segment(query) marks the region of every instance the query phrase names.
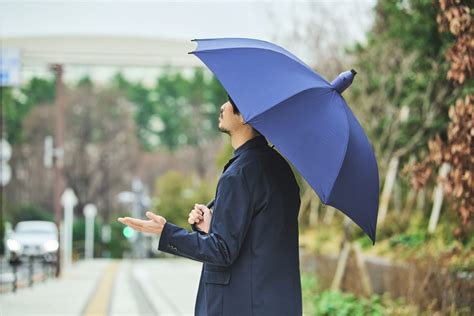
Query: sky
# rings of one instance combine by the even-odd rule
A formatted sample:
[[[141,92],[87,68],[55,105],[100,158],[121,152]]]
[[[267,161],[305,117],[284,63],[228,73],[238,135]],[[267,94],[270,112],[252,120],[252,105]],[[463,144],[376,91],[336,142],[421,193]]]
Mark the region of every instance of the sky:
[[[234,36],[246,35],[266,38],[273,33],[274,27],[281,27],[290,14],[303,15],[308,1],[231,1],[227,0],[211,1],[109,1],[102,0],[88,1],[32,1],[16,0],[12,1],[0,0],[0,34],[4,36],[60,34],[81,34],[88,33],[114,35],[136,35],[169,38],[176,38],[187,40],[191,37]],[[330,1],[312,1],[320,5],[331,7],[334,14],[345,13],[346,21],[358,40],[363,36],[363,30],[370,21],[367,14],[376,2],[372,0],[334,0]],[[270,12],[275,14],[276,20],[271,21],[266,15]]]
[[[363,41],[365,33],[370,26],[373,16],[371,12],[376,0],[352,0],[312,1],[316,11],[307,10],[312,3],[305,1],[231,1],[227,0],[213,1],[114,1],[97,0],[93,1],[32,1],[16,0],[12,1],[0,0],[0,37],[39,36],[64,35],[69,36],[81,35],[134,36],[189,41],[194,38],[227,37],[251,37],[271,41],[277,44],[285,44],[284,34],[290,32],[295,26],[294,20],[301,24],[308,19],[314,19],[315,14],[321,13],[321,19],[328,15],[339,20],[346,35],[342,40],[350,42]],[[291,43],[291,50],[304,61],[308,61],[311,54],[310,47],[303,42]]]

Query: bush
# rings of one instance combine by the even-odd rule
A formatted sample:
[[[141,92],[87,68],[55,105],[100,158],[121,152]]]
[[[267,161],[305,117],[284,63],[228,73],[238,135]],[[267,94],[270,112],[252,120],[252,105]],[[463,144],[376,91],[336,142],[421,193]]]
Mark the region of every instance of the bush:
[[[194,174],[186,175],[178,171],[170,170],[157,180],[155,196],[154,201],[153,212],[164,217],[169,221],[176,225],[190,229],[189,223],[187,221],[190,210],[193,208],[195,203],[206,204],[212,199],[214,189],[206,178],[202,180]]]
[[[314,298],[315,315],[334,315],[341,316],[348,315],[355,316],[374,315],[372,316],[380,315],[384,315],[384,309],[381,303],[380,297],[378,295],[374,295],[369,299],[359,298],[361,299],[356,298],[352,293],[344,293],[337,291],[329,291],[324,291]]]
[[[419,233],[415,233],[409,234],[410,233],[403,234],[399,234],[392,237],[389,241],[390,246],[393,247],[397,245],[402,245],[408,247],[415,247],[420,245],[424,242],[425,242],[427,238],[427,234],[424,232],[417,232]]]
[[[398,316],[419,315],[420,311],[418,307],[413,305],[407,304],[405,298],[401,297],[395,299],[387,292],[382,295],[374,294],[369,298],[357,298],[354,294],[328,290],[323,289],[316,275],[302,272],[301,277],[304,315],[310,315],[314,316],[321,315],[329,316],[334,315],[340,316],[347,315],[396,315]]]

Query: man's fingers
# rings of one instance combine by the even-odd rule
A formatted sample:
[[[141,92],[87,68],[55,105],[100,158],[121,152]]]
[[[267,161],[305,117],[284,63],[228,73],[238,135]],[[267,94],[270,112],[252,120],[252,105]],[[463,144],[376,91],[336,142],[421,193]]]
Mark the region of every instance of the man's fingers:
[[[119,219],[122,223],[127,225],[136,230],[141,231],[143,232],[145,229],[149,229],[151,224],[155,221],[148,221],[134,218],[128,217],[123,218]]]
[[[189,212],[189,217],[193,219],[194,220],[203,220],[203,215],[201,211],[196,209],[192,209],[190,213]]]
[[[203,219],[203,215],[202,211],[194,209],[193,209],[191,213],[192,213],[192,214],[195,218],[199,218],[201,220]]]
[[[204,208],[206,208],[206,206],[202,204],[195,204],[195,208],[193,209],[200,211],[203,216],[204,213]]]
[[[118,220],[122,223],[128,225],[130,222],[130,218],[128,217],[119,217]]]
[[[162,217],[153,213],[154,212],[148,211],[147,210],[146,215],[147,217],[152,220],[158,223],[162,223],[163,221]]]
[[[139,232],[146,233],[161,233],[161,232],[166,222],[166,218],[156,215],[157,220],[144,220],[128,217],[119,217],[118,220],[122,223]]]
[[[143,232],[144,228],[133,224],[128,224],[128,226],[137,231]]]
[[[207,206],[202,204],[195,204],[195,208],[203,210],[203,209],[207,208]]]
[[[192,222],[191,224],[194,223],[199,223],[201,219],[200,219],[192,214],[191,215],[190,213],[189,218]]]
[[[129,223],[140,227],[144,227],[147,223],[147,221],[139,219],[129,217],[125,217],[122,221],[128,225]]]
[[[142,232],[143,231],[143,227],[136,225],[132,223],[128,222],[122,218],[122,220],[118,219],[124,224],[125,224],[135,230],[138,231]]]
[[[202,211],[202,216],[203,214],[208,212],[212,213],[209,208],[205,205],[201,204],[195,204],[195,208],[196,208]]]
[[[189,214],[188,219],[188,223],[191,224],[197,224],[203,221],[204,221],[204,217],[205,213],[210,212],[206,205],[196,203],[195,205],[194,203],[194,207]]]
[[[188,218],[188,222],[191,224],[198,223],[199,221],[196,217],[191,214],[190,214]]]

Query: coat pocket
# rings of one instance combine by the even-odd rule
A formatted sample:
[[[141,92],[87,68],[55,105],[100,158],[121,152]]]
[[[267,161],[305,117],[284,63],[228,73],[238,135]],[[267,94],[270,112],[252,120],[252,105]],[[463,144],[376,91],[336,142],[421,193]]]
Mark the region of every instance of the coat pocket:
[[[231,276],[231,271],[214,271],[204,270],[203,273],[203,280],[205,283],[224,284],[229,284]]]

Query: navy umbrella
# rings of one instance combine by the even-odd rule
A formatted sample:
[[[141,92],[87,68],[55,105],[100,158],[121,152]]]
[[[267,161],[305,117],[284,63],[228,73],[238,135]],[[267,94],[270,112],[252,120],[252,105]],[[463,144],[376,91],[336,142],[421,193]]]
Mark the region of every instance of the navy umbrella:
[[[244,120],[266,137],[296,168],[314,190],[324,204],[330,205],[343,212],[365,231],[375,245],[379,197],[379,180],[377,163],[373,150],[363,129],[347,104],[341,93],[351,84],[356,73],[353,69],[342,73],[330,83],[293,54],[281,47],[270,42],[248,38],[211,38],[209,39],[193,39],[198,45],[195,50],[189,53],[198,57],[214,74],[239,108]]]

